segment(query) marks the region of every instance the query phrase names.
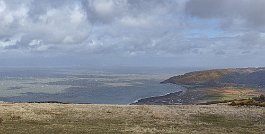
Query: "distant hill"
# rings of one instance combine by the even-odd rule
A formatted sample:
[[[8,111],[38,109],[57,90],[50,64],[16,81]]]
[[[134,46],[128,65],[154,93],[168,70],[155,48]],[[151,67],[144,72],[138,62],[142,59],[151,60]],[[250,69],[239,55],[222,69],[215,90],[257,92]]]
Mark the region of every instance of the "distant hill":
[[[160,83],[171,83],[176,84],[181,86],[185,89],[181,93],[177,92],[161,96],[154,97],[142,99],[135,103],[140,105],[145,104],[150,104],[159,105],[164,104],[168,105],[183,104],[213,104],[225,102],[231,102],[235,100],[244,100],[255,97],[265,93],[265,68],[237,68],[233,69],[218,69],[192,72],[184,74],[185,75],[174,76]]]
[[[206,85],[204,86],[210,85],[214,86],[218,85],[229,84],[240,84],[247,85],[260,86],[265,87],[265,68],[237,68],[233,69],[218,69],[212,70],[200,71],[192,72],[184,74],[185,75],[174,76],[160,83],[170,83],[182,85]]]

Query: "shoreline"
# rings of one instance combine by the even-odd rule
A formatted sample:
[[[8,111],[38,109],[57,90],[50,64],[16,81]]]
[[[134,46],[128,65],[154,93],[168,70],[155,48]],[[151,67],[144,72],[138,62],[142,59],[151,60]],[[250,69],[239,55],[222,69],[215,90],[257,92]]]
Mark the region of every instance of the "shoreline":
[[[184,92],[182,91],[176,91],[178,92],[169,93],[165,95],[150,97],[145,98],[141,99],[134,103],[129,104],[132,105],[178,105],[183,103],[173,103],[171,104],[167,102],[163,103],[163,101],[161,102],[160,100],[159,103],[156,103],[156,100],[159,100],[159,98],[163,98],[167,96],[178,96],[182,94]]]

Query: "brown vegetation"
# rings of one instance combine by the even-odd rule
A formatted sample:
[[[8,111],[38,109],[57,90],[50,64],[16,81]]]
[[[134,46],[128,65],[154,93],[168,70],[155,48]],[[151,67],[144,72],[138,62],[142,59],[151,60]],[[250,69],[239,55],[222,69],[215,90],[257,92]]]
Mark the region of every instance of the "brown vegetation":
[[[234,106],[258,106],[265,107],[265,96],[263,95],[258,96],[260,97],[254,97],[250,99],[248,99],[233,101],[229,104],[231,105]]]
[[[235,107],[224,105],[189,105],[167,106],[154,106],[114,105],[104,105],[68,104],[26,103],[0,103],[0,119],[2,119],[2,123],[0,125],[0,132],[11,133],[9,134],[17,133],[24,134],[32,133],[36,134],[49,133],[49,134],[72,133],[76,134],[80,133],[141,133],[175,133],[184,134],[188,133],[193,134],[201,134],[210,133],[215,134],[240,133],[251,133],[256,134],[265,133],[265,108],[261,107]]]

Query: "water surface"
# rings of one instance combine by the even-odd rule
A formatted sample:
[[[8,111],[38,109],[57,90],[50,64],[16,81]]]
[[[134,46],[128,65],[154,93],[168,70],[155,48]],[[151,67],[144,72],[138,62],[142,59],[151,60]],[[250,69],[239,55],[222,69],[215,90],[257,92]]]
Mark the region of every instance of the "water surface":
[[[148,72],[147,71],[143,72],[137,71],[137,72],[122,70],[117,73],[117,70],[113,71],[100,71],[81,69],[46,69],[48,68],[40,69],[41,68],[35,69],[16,69],[1,69],[0,74],[0,101],[17,102],[49,101],[58,101],[72,103],[84,103],[107,104],[129,104],[139,99],[148,97],[157,96],[179,91],[180,89],[177,85],[167,84],[160,84],[160,82],[170,77],[173,73],[166,73],[162,71]],[[177,74],[182,72],[176,72]]]

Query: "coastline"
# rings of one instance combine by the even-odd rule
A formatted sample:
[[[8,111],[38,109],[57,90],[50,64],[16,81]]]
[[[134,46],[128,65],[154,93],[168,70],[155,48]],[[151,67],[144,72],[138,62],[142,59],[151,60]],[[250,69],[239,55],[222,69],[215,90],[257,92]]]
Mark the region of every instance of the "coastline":
[[[170,103],[167,101],[160,101],[161,98],[168,98],[168,96],[173,96],[175,97],[180,95],[184,92],[182,91],[176,91],[178,92],[169,93],[164,95],[158,96],[149,97],[140,99],[135,102],[130,104],[131,105],[172,105],[183,104],[179,102],[180,103]]]
[[[131,103],[128,104],[131,105],[140,105],[138,104],[140,100],[141,101],[148,99],[157,98],[162,97],[173,94],[179,94],[180,95],[186,92],[186,89],[183,87],[182,86],[171,83],[161,83],[160,81],[160,84],[170,84],[176,86],[176,87],[178,91],[173,92],[169,92],[165,94],[154,96],[147,97],[141,98],[140,98],[136,100]]]

